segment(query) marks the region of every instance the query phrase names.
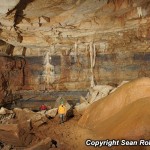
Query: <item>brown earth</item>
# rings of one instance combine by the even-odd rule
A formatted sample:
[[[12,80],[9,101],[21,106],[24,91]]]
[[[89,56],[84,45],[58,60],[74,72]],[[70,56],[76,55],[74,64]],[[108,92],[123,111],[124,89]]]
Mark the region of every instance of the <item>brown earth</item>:
[[[87,128],[94,129],[96,128],[97,123],[101,123],[116,114],[120,112],[123,108],[137,100],[141,98],[143,98],[150,97],[150,78],[140,78],[127,83],[120,87],[114,92],[112,93],[108,96],[98,101],[93,103],[87,110],[82,117],[79,122],[79,126],[80,125]]]
[[[44,146],[39,145],[42,144],[42,140],[52,139],[53,146],[49,149],[70,150],[77,150],[75,149],[82,150],[88,150],[95,149],[95,147],[87,147],[85,144],[86,139],[98,140],[102,140],[103,139],[99,136],[97,136],[97,133],[87,129],[79,127],[78,124],[80,117],[81,116],[75,115],[75,117],[71,118],[68,120],[63,124],[59,124],[59,120],[58,116],[55,118],[50,120],[45,124],[41,126],[38,128],[34,128],[32,131],[32,135],[34,135],[33,141],[25,148],[26,147],[14,147],[18,150],[33,150],[36,146],[37,145],[41,148],[42,146],[42,150],[49,150],[47,149],[45,149]],[[130,147],[128,146],[120,147],[122,146],[116,147],[115,146],[110,148],[109,148],[105,146],[100,148],[103,150],[107,150],[111,149],[116,150],[149,150],[145,147],[141,147],[133,146]],[[13,135],[11,139],[13,142],[14,140]],[[7,141],[9,145],[10,142],[11,141]],[[56,144],[57,148],[56,148],[54,144]],[[108,124],[110,123],[109,121]],[[106,128],[107,130],[107,125]]]
[[[90,130],[83,128],[82,129],[79,125],[78,127],[78,121],[79,117],[75,116],[75,117],[60,125],[59,122],[58,118],[53,119],[49,121],[47,125],[41,126],[38,130],[34,131],[36,132],[36,136],[38,136],[38,138],[36,142],[40,141],[43,139],[47,139],[45,138],[50,137],[57,142],[58,149],[63,150],[85,150],[98,149],[94,147],[89,147],[85,145],[85,141],[88,139],[97,140],[101,140],[103,139],[96,135],[98,134]],[[128,146],[121,147],[121,146],[116,147],[116,146],[110,148],[105,146],[103,147],[102,147],[99,149],[106,150],[112,149],[115,150],[148,150],[148,147]],[[50,149],[57,149],[54,147]]]
[[[78,119],[78,117],[75,117],[67,121],[63,124],[59,124],[59,120],[58,115],[56,118],[49,121],[48,124],[44,125],[39,128],[35,130],[35,133],[38,138],[37,141],[40,141],[45,138],[50,137],[57,142],[58,149],[64,150],[79,149],[88,149],[88,148],[85,144],[86,139],[92,138],[90,139],[96,139],[96,134],[90,130],[81,128],[77,125]]]

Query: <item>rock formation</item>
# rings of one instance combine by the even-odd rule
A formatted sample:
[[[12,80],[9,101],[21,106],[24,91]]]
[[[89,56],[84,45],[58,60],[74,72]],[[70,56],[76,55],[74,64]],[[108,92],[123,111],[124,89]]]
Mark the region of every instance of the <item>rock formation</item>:
[[[11,0],[4,0],[0,2],[2,8],[0,11],[0,51],[2,55],[7,55],[11,57],[16,56],[23,57],[26,63],[23,73],[24,79],[22,89],[25,90],[63,90],[83,90],[98,84],[117,84],[123,80],[130,80],[138,77],[149,76],[150,72],[149,64],[150,56],[150,47],[149,43],[150,37],[150,20],[149,16],[150,12],[149,6],[150,4],[149,0],[123,0],[105,0],[107,1],[98,0],[94,1],[90,0],[82,1],[84,0],[69,0],[65,1],[61,0],[50,1],[32,0]],[[46,65],[44,61],[48,55],[51,60]]]
[[[148,132],[145,132],[150,130],[147,124],[150,120],[149,120],[148,116],[150,112],[148,107],[150,100],[149,102],[150,92],[149,94],[150,86],[150,78],[141,78],[125,84],[120,87],[115,91],[113,92],[108,96],[100,100],[95,102],[89,106],[79,121],[79,125],[83,127],[85,127],[95,131],[100,137],[104,138],[108,138],[133,139],[147,138],[149,137]]]

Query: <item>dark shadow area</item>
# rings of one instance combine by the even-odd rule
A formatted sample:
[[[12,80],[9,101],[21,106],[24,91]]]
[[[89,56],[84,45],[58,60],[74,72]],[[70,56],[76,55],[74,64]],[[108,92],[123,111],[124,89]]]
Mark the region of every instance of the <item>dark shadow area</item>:
[[[15,46],[14,46],[10,44],[7,46],[6,52],[8,55],[13,56],[13,53]]]
[[[24,47],[23,46],[22,56],[24,56],[25,58],[26,54],[26,49],[28,48]]]
[[[16,11],[14,18],[14,28],[18,35],[17,37],[17,41],[21,43],[23,39],[23,38],[20,33],[22,32],[20,31],[19,30],[17,26],[17,24],[19,24],[22,20],[24,17],[23,11],[27,6],[28,4],[33,2],[35,0],[20,0],[20,1],[16,6],[16,7],[8,12],[6,16],[9,16],[15,9]]]
[[[23,11],[27,6],[29,4],[33,2],[35,0],[20,0],[20,1],[16,7],[16,12],[14,20],[14,27],[16,27],[16,25],[20,23],[22,20],[24,16]]]
[[[0,141],[0,150],[4,147],[4,143]]]
[[[67,121],[74,117],[73,108],[73,106],[71,106],[71,108],[67,111],[66,116],[66,121]]]
[[[51,142],[51,146],[52,148],[54,144],[55,148],[57,148],[57,141],[52,139]]]

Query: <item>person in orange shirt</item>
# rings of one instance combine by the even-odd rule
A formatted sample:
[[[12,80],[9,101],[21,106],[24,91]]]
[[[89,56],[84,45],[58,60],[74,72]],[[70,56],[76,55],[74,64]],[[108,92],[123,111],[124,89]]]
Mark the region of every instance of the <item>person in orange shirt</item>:
[[[66,112],[66,108],[64,104],[63,105],[63,100],[59,106],[58,111],[58,112],[60,119],[60,124],[63,123],[64,123],[65,119]]]

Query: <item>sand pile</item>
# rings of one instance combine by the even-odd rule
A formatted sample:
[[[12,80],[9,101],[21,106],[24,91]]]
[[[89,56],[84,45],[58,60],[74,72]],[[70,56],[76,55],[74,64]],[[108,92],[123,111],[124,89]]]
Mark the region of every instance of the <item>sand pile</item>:
[[[85,112],[82,117],[79,121],[79,125],[91,129],[95,131],[99,134],[100,137],[115,138],[139,138],[147,135],[150,130],[149,124],[150,122],[150,111],[149,107],[150,101],[150,78],[142,78],[129,82],[120,87],[114,92],[99,101],[94,102]]]

